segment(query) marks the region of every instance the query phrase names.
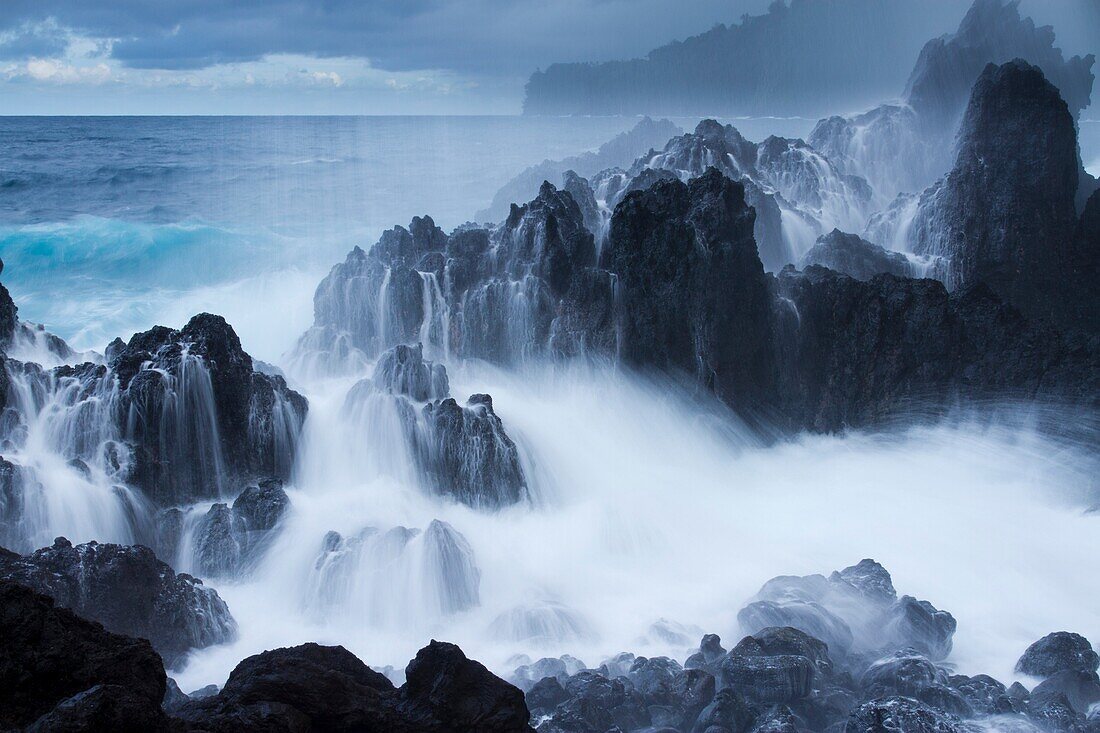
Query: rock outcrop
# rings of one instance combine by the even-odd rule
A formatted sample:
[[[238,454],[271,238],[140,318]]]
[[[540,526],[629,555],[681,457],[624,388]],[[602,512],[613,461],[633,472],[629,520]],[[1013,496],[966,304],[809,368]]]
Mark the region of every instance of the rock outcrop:
[[[325,372],[355,370],[396,345],[421,343],[429,355],[471,357],[508,365],[551,353],[574,354],[608,348],[613,341],[611,277],[596,266],[596,244],[573,197],[545,182],[536,198],[523,206],[513,206],[505,223],[491,229],[461,227],[448,237],[427,217],[414,219],[408,230],[398,227],[385,233],[369,253],[357,248],[322,281],[315,296],[315,325],[300,341],[295,356],[300,367]]]
[[[1035,642],[1028,647],[1018,661],[1015,668],[1017,672],[1044,679],[1065,671],[1075,671],[1095,674],[1100,666],[1100,658],[1088,640],[1079,634],[1062,631],[1052,633]]]
[[[912,265],[906,257],[900,253],[884,249],[854,234],[849,234],[836,229],[829,233],[818,238],[817,242],[801,259],[799,267],[803,269],[811,265],[818,265],[850,276],[858,280],[868,280],[878,274],[890,274],[900,277],[912,277],[916,274]]]
[[[308,408],[305,399],[288,388],[284,379],[253,371],[251,357],[244,351],[233,329],[220,317],[202,313],[194,317],[181,331],[160,327],[133,336],[125,346],[112,351],[107,378],[117,378],[120,391],[119,406],[126,441],[133,447],[133,461],[128,477],[160,505],[184,503],[203,498],[217,498],[236,486],[268,477],[288,478],[302,421]]]
[[[279,479],[268,479],[245,489],[230,506],[224,503],[215,503],[193,529],[193,565],[202,577],[212,578],[240,576],[257,563],[274,538],[276,529],[289,505],[289,499]]]
[[[744,186],[746,200],[756,211],[754,234],[765,269],[774,272],[797,261],[818,236],[837,226],[849,230],[862,227],[870,211],[871,191],[866,182],[857,177],[843,174],[826,158],[803,141],[771,136],[759,144],[746,140],[736,128],[708,119],[700,122],[694,131],[669,140],[661,151],[653,151],[635,161],[626,175],[627,180],[604,200],[605,207],[614,208],[630,191],[647,189],[660,178],[677,178],[685,182],[702,175],[712,167]]]
[[[616,273],[621,300],[619,353],[626,364],[688,374],[733,406],[751,413],[769,400],[773,389],[773,349],[767,281],[753,239],[754,212],[745,202],[744,187],[713,169],[686,184],[676,181],[660,181],[648,190],[630,193],[616,209],[604,261]]]
[[[1046,80],[1039,69],[1019,60],[999,66],[988,65],[975,84],[959,135],[958,155],[952,171],[939,183],[923,193],[910,234],[912,249],[917,254],[944,257],[949,261],[946,282],[951,290],[981,281],[1029,317],[1043,317],[1075,326],[1083,317],[1082,309],[1095,310],[1096,304],[1081,303],[1075,290],[1081,285],[1072,278],[1078,220],[1075,201],[1079,184],[1079,162],[1074,119],[1055,86]],[[1061,289],[1062,297],[1049,297]]]
[[[412,346],[398,345],[379,356],[373,376],[356,382],[345,398],[344,412],[366,425],[386,424],[394,425],[426,492],[450,498],[476,508],[494,509],[514,504],[527,498],[527,483],[517,446],[508,435],[500,418],[494,411],[492,397],[484,394],[471,395],[464,406],[450,396],[446,369],[440,364],[423,358],[423,345]]]
[[[234,670],[219,694],[184,704],[175,714],[199,729],[213,731],[310,729],[315,730],[384,730],[396,733],[448,733],[452,731],[475,730],[490,733],[522,733],[530,730],[522,692],[489,673],[482,665],[466,658],[457,646],[434,641],[419,652],[406,669],[406,684],[399,689],[343,648],[310,644],[270,651],[245,659]]]
[[[570,190],[569,172],[573,172],[579,179],[590,179],[597,174],[608,169],[629,167],[633,161],[650,150],[661,147],[671,138],[683,132],[678,126],[666,119],[655,120],[645,116],[629,130],[619,134],[595,150],[558,160],[548,160],[528,168],[504,185],[494,196],[490,207],[475,214],[475,222],[498,222],[507,218],[512,202],[529,200],[537,195],[543,181],[560,182],[565,190]],[[595,236],[596,230],[590,229]]]
[[[218,693],[184,696],[173,683],[174,695],[166,698],[167,687],[163,664],[149,642],[107,632],[100,625],[54,605],[53,600],[19,584],[0,580],[0,615],[5,633],[0,636],[0,682],[3,686],[0,726],[30,730],[202,731],[371,730],[416,733],[446,733],[475,730],[490,733],[529,733],[529,714],[521,691],[496,677],[453,645],[432,640],[406,667],[406,683],[399,688],[344,649],[310,644],[264,652],[241,661]]]
[[[23,556],[0,549],[0,578],[22,584],[51,597],[59,607],[69,608],[79,615],[100,622],[111,632],[148,639],[168,665],[180,663],[191,649],[201,648],[234,639],[237,627],[225,603],[214,590],[191,576],[175,573],[145,546],[124,546],[91,542],[75,546],[59,537],[53,545]]]
[[[53,599],[16,583],[0,580],[0,660],[0,728],[49,731],[68,730],[100,730],[131,731],[169,730],[169,723],[160,706],[167,685],[161,660],[148,641],[107,632],[100,624],[83,619],[67,609],[57,607]]]
[[[1036,27],[1030,19],[1020,17],[1019,3],[1002,0],[976,0],[954,34],[929,41],[923,49],[910,76],[900,104],[886,104],[851,118],[831,117],[818,123],[808,141],[845,172],[863,176],[870,182],[882,204],[898,194],[923,190],[951,167],[955,150],[943,142],[952,139],[965,109],[973,85],[988,63],[1001,64],[1020,57],[1039,67],[1061,92],[1074,117],[1089,104],[1093,81],[1094,56],[1064,58],[1050,27]]]

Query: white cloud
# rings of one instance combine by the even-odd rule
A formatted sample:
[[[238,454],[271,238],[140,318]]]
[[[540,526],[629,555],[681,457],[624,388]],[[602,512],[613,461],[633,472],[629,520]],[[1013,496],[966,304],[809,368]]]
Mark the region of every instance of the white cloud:
[[[17,65],[14,76],[24,76],[34,81],[55,84],[102,84],[112,79],[112,69],[105,63],[101,62],[93,65],[79,66],[55,59],[35,59],[28,60],[21,70]]]

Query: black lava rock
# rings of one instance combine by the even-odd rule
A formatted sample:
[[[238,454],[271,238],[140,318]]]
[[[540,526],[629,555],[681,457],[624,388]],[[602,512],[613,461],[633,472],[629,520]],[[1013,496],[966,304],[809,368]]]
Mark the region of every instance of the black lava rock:
[[[214,590],[191,576],[175,573],[146,547],[91,543],[74,546],[62,537],[51,546],[22,557],[0,549],[0,577],[26,585],[53,598],[58,606],[72,609],[77,614],[101,623],[110,631],[147,639],[170,666],[182,660],[189,650],[225,642],[236,637],[236,625],[225,603]]]
[[[16,583],[0,580],[0,661],[0,726],[6,729],[36,726],[37,730],[165,730],[167,724],[160,706],[167,686],[162,662],[148,641],[109,633],[101,625],[81,618],[66,609],[56,607],[52,599]]]
[[[841,232],[838,228],[818,238],[817,242],[802,258],[799,266],[819,265],[848,275],[858,280],[868,280],[878,274],[887,273],[902,277],[912,277],[915,273],[907,258],[900,253],[887,250],[863,239],[857,235]]]
[[[1016,672],[1042,678],[1049,677],[1063,671],[1096,672],[1100,665],[1100,658],[1089,641],[1079,634],[1063,631],[1049,634],[1029,646],[1016,664]]]

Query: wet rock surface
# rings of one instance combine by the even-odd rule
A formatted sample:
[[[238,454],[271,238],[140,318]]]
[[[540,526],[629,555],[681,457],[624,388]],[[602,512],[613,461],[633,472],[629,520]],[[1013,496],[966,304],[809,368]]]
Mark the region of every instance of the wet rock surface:
[[[127,441],[133,445],[133,464],[128,478],[163,506],[216,497],[233,486],[271,476],[288,479],[300,427],[307,411],[306,399],[287,387],[284,378],[253,371],[251,357],[244,351],[234,330],[219,316],[200,314],[179,331],[159,326],[133,336],[124,348],[113,350],[110,366],[121,388],[120,411]]]
[[[456,645],[434,641],[421,650],[406,668],[406,682],[400,689],[341,647],[328,647],[311,644],[269,651],[244,659],[233,671],[223,689],[208,695],[203,690],[186,697],[174,683],[167,684],[161,660],[147,641],[106,632],[103,627],[56,606],[50,598],[16,583],[0,580],[0,609],[5,631],[0,640],[0,679],[4,686],[4,705],[0,706],[0,725],[34,730],[203,731],[374,730],[446,733],[475,730],[490,733],[520,733],[531,730],[522,692],[489,673],[482,665],[467,658]]]
[[[102,623],[109,631],[147,639],[170,666],[182,661],[188,651],[232,640],[236,635],[236,625],[227,606],[214,590],[191,576],[174,573],[170,567],[156,558],[151,550],[142,546],[125,546],[92,542],[74,546],[62,537],[51,546],[22,557],[0,549],[0,578],[23,584],[51,597],[59,607],[72,609],[76,614]]]
[[[1087,639],[1076,633],[1061,631],[1049,634],[1028,647],[1018,661],[1015,670],[1020,673],[1042,678],[1046,678],[1064,671],[1096,672],[1100,665],[1100,657]]]
[[[165,730],[166,723],[159,704],[165,693],[165,673],[160,659],[148,641],[106,632],[102,626],[57,606],[51,598],[14,582],[0,579],[0,617],[4,631],[0,636],[0,681],[3,703],[0,707],[0,725],[6,729],[73,730]]]
[[[817,242],[801,259],[799,266],[804,268],[810,265],[818,265],[850,276],[858,280],[868,280],[878,274],[888,273],[901,277],[911,277],[915,274],[914,269],[906,257],[899,253],[887,250],[863,239],[857,235],[845,233],[835,229],[828,234],[818,238]]]
[[[1077,195],[1081,177],[1074,118],[1055,86],[1035,67],[1019,60],[1000,65],[988,65],[976,82],[959,133],[958,156],[948,176],[922,194],[911,236],[914,253],[945,257],[951,262],[945,280],[952,289],[981,281],[1029,317],[1047,318],[1063,324],[1096,329],[1096,305],[1078,297],[1082,287],[1076,278],[1076,268],[1090,265],[1098,253],[1076,251]],[[1060,297],[1049,297],[1061,288],[1068,288]]]

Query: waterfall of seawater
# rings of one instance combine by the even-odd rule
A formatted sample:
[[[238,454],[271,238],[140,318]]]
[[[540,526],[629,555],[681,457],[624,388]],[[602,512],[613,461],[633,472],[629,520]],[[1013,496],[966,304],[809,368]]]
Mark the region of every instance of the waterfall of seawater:
[[[95,540],[132,543],[138,528],[149,514],[140,495],[112,479],[128,456],[118,439],[113,416],[118,400],[118,384],[114,379],[98,379],[93,376],[54,376],[29,366],[24,369],[9,368],[9,403],[2,425],[5,458],[20,467],[15,480],[17,484],[10,500],[21,502],[21,511],[1,512],[8,521],[0,522],[3,544],[12,550],[27,551],[51,544],[55,536],[63,535],[76,542]]]
[[[1011,666],[1026,644],[1057,627],[1100,631],[1100,611],[1088,600],[1100,593],[1098,574],[1083,571],[1095,550],[1095,518],[1082,512],[1095,462],[1087,446],[1054,440],[1024,419],[1041,408],[1014,407],[1006,420],[958,419],[873,435],[810,436],[764,446],[729,415],[670,384],[643,381],[617,371],[559,365],[504,372],[473,363],[451,369],[452,395],[487,392],[521,452],[534,501],[491,513],[432,497],[415,469],[390,397],[376,393],[355,398],[355,379],[315,381],[305,385],[311,404],[282,531],[255,572],[241,581],[215,583],[241,625],[238,642],[201,651],[176,676],[185,690],[223,680],[241,658],[264,649],[312,640],[344,645],[372,664],[402,666],[428,638],[446,638],[501,673],[511,672],[510,656],[572,654],[593,665],[619,650],[684,657],[685,649],[650,631],[661,618],[695,641],[705,630],[734,643],[740,637],[735,614],[766,580],[780,574],[824,573],[872,556],[892,571],[897,586],[951,611],[960,623],[951,660],[964,673],[988,672],[1011,680]]]

